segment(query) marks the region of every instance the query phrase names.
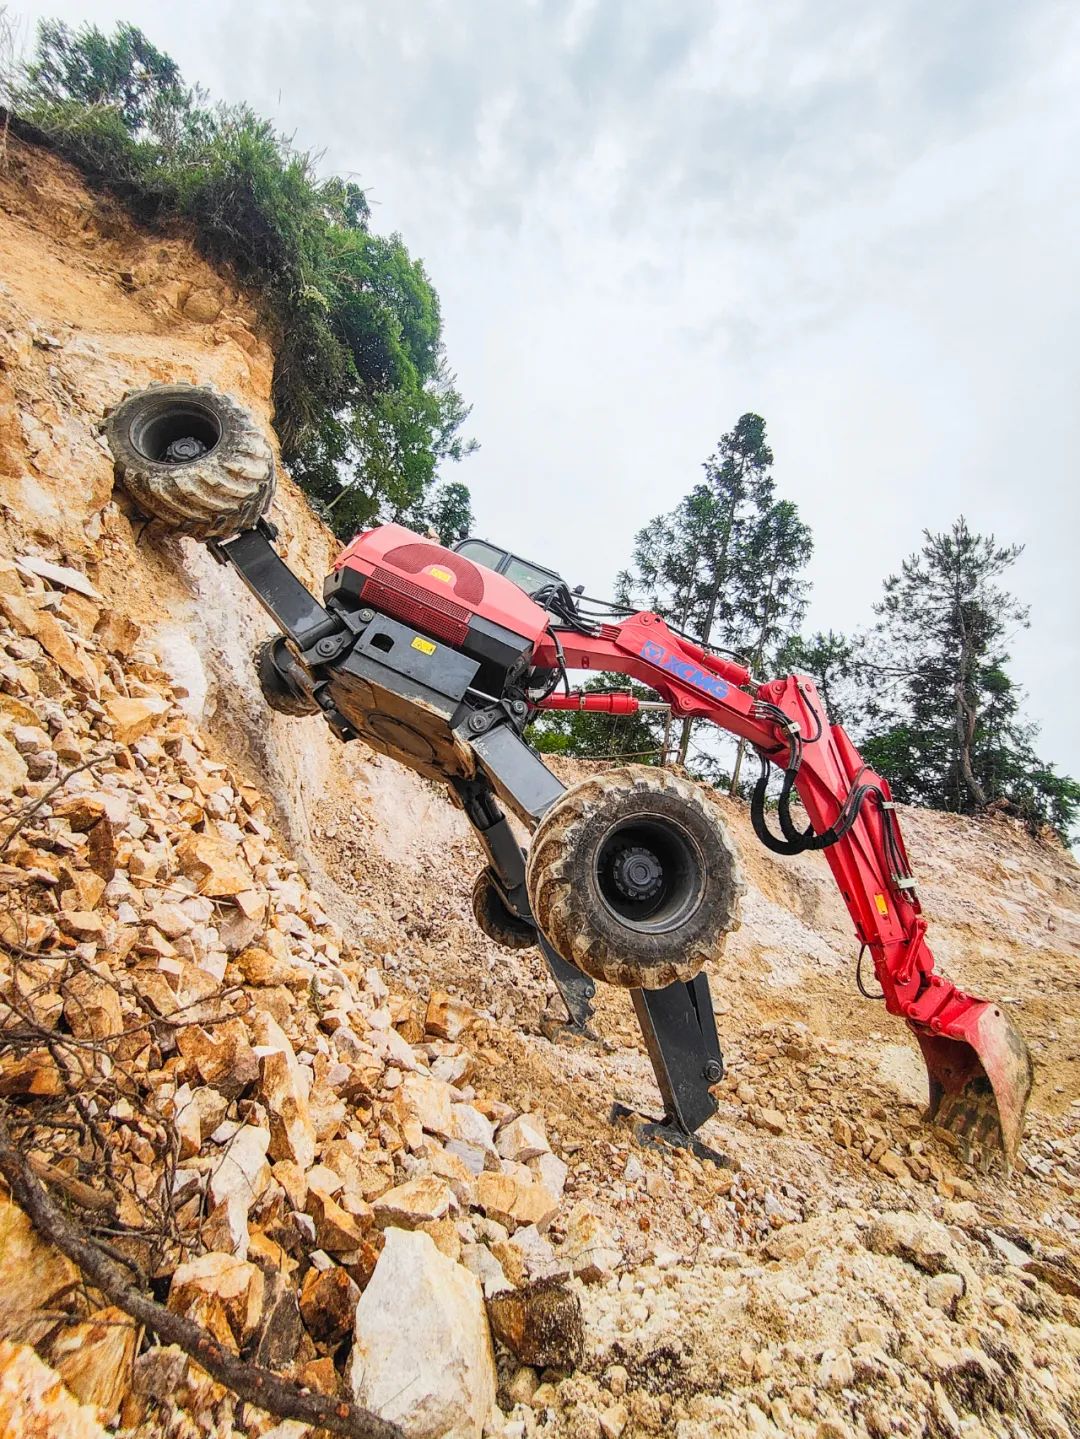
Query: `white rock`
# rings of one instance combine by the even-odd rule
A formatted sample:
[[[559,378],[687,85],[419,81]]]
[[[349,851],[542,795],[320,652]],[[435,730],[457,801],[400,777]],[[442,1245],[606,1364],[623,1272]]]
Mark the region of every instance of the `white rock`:
[[[496,1142],[497,1151],[501,1157],[523,1163],[549,1152],[549,1145],[542,1120],[538,1115],[523,1114],[500,1130]]]
[[[441,1254],[428,1234],[391,1228],[373,1274],[357,1306],[350,1379],[355,1400],[401,1428],[407,1439],[480,1439],[495,1398],[496,1373],[481,1284],[474,1275]]]
[[[271,1177],[267,1154],[270,1138],[269,1130],[253,1125],[243,1125],[227,1140],[227,1147],[212,1173],[209,1184],[211,1198],[214,1206],[231,1200],[242,1205],[245,1215],[266,1189]]]

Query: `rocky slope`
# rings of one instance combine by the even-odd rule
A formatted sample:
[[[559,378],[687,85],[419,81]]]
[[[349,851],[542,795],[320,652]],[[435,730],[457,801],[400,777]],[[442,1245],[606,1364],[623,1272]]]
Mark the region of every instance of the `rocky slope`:
[[[740,840],[750,884],[743,924],[711,978],[728,1071],[706,1139],[738,1165],[722,1170],[681,1153],[641,1150],[605,1117],[612,1098],[653,1108],[653,1081],[625,994],[599,995],[596,1044],[544,1038],[552,996],[537,956],[497,952],[473,927],[467,899],[479,860],[462,819],[436,790],[358,746],[339,747],[318,723],[270,715],[256,692],[249,652],[269,627],[255,604],[198,546],[148,538],[116,492],[97,423],[126,390],[170,378],[217,384],[268,421],[272,356],[249,302],[177,238],[144,235],[54,159],[11,142],[0,181],[0,988],[0,1096],[50,1190],[84,1218],[88,1185],[110,1208],[94,1213],[172,1311],[198,1318],[224,1347],[291,1373],[314,1391],[354,1395],[418,1435],[626,1435],[1069,1435],[1080,1431],[1080,884],[1072,858],[1010,827],[918,812],[903,815],[940,961],[960,983],[1012,1003],[1037,1060],[1038,1080],[1021,1163],[1011,1178],[979,1176],[919,1118],[925,1079],[908,1035],[856,994],[849,921],[821,860],[776,861],[757,847],[740,807],[721,801]],[[0,1434],[303,1434],[237,1402],[180,1352],[128,1324],[7,1203],[0,1212]],[[317,586],[334,547],[286,477],[274,509],[291,565]],[[58,1124],[78,1097],[94,1107],[71,1128]]]

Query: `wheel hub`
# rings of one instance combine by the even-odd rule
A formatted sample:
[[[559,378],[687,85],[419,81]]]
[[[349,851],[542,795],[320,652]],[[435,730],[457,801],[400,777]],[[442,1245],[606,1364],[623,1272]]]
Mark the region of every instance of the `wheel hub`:
[[[182,437],[174,440],[170,443],[164,453],[163,460],[170,463],[183,463],[192,461],[207,453],[207,446],[195,437]]]
[[[658,894],[663,884],[664,876],[663,869],[657,857],[651,850],[640,847],[628,847],[620,852],[614,860],[612,875],[616,887],[628,899],[636,901],[646,901]]]

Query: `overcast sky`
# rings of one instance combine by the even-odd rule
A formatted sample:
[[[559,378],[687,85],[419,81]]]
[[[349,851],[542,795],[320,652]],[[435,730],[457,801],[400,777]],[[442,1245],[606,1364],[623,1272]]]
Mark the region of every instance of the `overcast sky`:
[[[627,560],[635,532],[692,486],[718,438],[747,409],[766,417],[780,493],[795,500],[814,533],[812,626],[850,629],[868,621],[884,575],[918,544],[922,527],[944,528],[962,511],[972,527],[1027,546],[1011,577],[1033,620],[1014,642],[1014,673],[1026,684],[1046,757],[1080,776],[1080,562],[1078,558],[1080,127],[1080,6],[1067,0],[779,0],[767,6],[731,0],[412,0],[408,4],[197,0],[166,4],[56,1],[12,6],[27,30],[39,16],[135,22],[217,98],[247,102],[369,189],[377,229],[398,231],[425,264],[442,298],[446,343],[482,449],[450,474],[470,484],[480,531],[602,594]]]

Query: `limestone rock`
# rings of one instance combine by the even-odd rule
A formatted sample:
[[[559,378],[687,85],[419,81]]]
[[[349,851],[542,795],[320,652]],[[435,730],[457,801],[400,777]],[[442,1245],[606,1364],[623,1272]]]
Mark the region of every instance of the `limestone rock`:
[[[11,795],[17,794],[25,784],[28,778],[28,768],[26,762],[4,734],[0,734],[0,794]]]
[[[470,1272],[441,1255],[432,1240],[422,1233],[391,1229],[375,1271],[357,1306],[350,1376],[353,1397],[388,1421],[398,1423],[407,1439],[479,1439],[495,1398],[496,1376],[488,1323],[479,1282]]]
[[[111,722],[113,737],[120,743],[130,745],[149,733],[169,710],[168,702],[161,698],[130,698],[118,696],[106,702],[106,711]]]
[[[110,1306],[92,1314],[83,1322],[65,1329],[51,1346],[50,1357],[53,1365],[75,1397],[95,1410],[102,1423],[110,1423],[115,1417],[125,1396],[131,1388],[132,1368],[139,1337],[139,1328],[122,1309]]]
[[[403,1080],[399,1091],[402,1101],[416,1116],[423,1129],[431,1133],[445,1136],[450,1134],[452,1122],[452,1095],[450,1085],[442,1081],[417,1074],[407,1074]]]
[[[314,1225],[317,1244],[329,1254],[346,1253],[360,1248],[364,1241],[364,1231],[357,1218],[342,1207],[327,1190],[312,1182],[309,1175],[309,1188],[306,1203],[306,1211]]]
[[[109,1439],[91,1407],[81,1404],[66,1388],[57,1373],[46,1365],[29,1346],[2,1340],[0,1344],[0,1439]]]
[[[536,1225],[541,1232],[548,1226],[558,1210],[559,1200],[538,1181],[528,1182],[514,1175],[485,1171],[477,1176],[475,1187],[475,1203],[485,1214],[512,1229],[520,1225]]]
[[[192,1064],[203,1081],[231,1097],[238,1095],[259,1077],[259,1062],[249,1042],[245,1026],[238,1017],[205,1029],[194,1024],[178,1028],[176,1036],[176,1046],[183,1058]]]
[[[237,847],[218,835],[207,833],[189,835],[179,847],[177,855],[182,873],[195,882],[200,893],[219,898],[230,898],[250,890],[252,884],[251,873],[240,857]]]
[[[396,1226],[412,1229],[422,1224],[440,1219],[450,1210],[453,1196],[449,1184],[443,1179],[433,1175],[425,1175],[408,1181],[386,1192],[376,1200],[374,1206],[375,1222],[381,1228]]]
[[[278,1050],[264,1056],[261,1061],[260,1091],[267,1108],[270,1130],[269,1154],[272,1159],[292,1161],[304,1170],[310,1168],[315,1161],[316,1136],[308,1101],[311,1073],[297,1062],[290,1046],[288,1052]]]
[[[581,1304],[577,1294],[558,1281],[540,1280],[525,1287],[496,1294],[487,1300],[487,1310],[493,1333],[522,1363],[542,1368],[573,1369],[579,1364],[584,1352],[584,1336]]]
[[[623,1255],[610,1233],[597,1216],[585,1203],[578,1203],[571,1212],[567,1220],[565,1240],[559,1255],[572,1272],[587,1282],[597,1282],[608,1278],[623,1262]]]
[[[300,1296],[300,1312],[307,1329],[314,1339],[327,1344],[338,1344],[353,1327],[360,1290],[343,1267],[337,1265],[327,1270],[310,1269],[305,1277]]]
[[[245,1216],[259,1197],[265,1192],[271,1176],[267,1155],[269,1132],[258,1125],[235,1126],[231,1134],[224,1138],[224,1149],[211,1174],[209,1185],[209,1194],[214,1205],[232,1202],[243,1210]],[[215,1137],[222,1133],[220,1129],[215,1132]]]
[[[33,1320],[37,1312],[63,1309],[62,1299],[79,1283],[79,1272],[71,1262],[40,1238],[25,1213],[10,1200],[0,1197],[0,1334],[7,1335],[15,1333],[35,1342],[53,1326],[53,1319]]]
[[[495,1144],[500,1156],[520,1163],[542,1156],[550,1150],[542,1119],[537,1115],[523,1114],[500,1130]]]
[[[221,1309],[237,1347],[241,1346],[255,1333],[262,1315],[264,1296],[264,1276],[259,1268],[230,1254],[209,1252],[179,1266],[173,1275],[167,1306],[176,1313],[191,1314],[199,1308],[198,1301],[207,1297]]]
[[[470,1005],[440,990],[434,990],[430,996],[425,1018],[425,1028],[427,1032],[445,1040],[457,1040],[476,1022],[476,1012]]]
[[[918,1215],[905,1212],[888,1212],[880,1216],[871,1226],[866,1239],[867,1246],[873,1253],[895,1256],[932,1275],[957,1269],[955,1249],[947,1230],[937,1222]]]

